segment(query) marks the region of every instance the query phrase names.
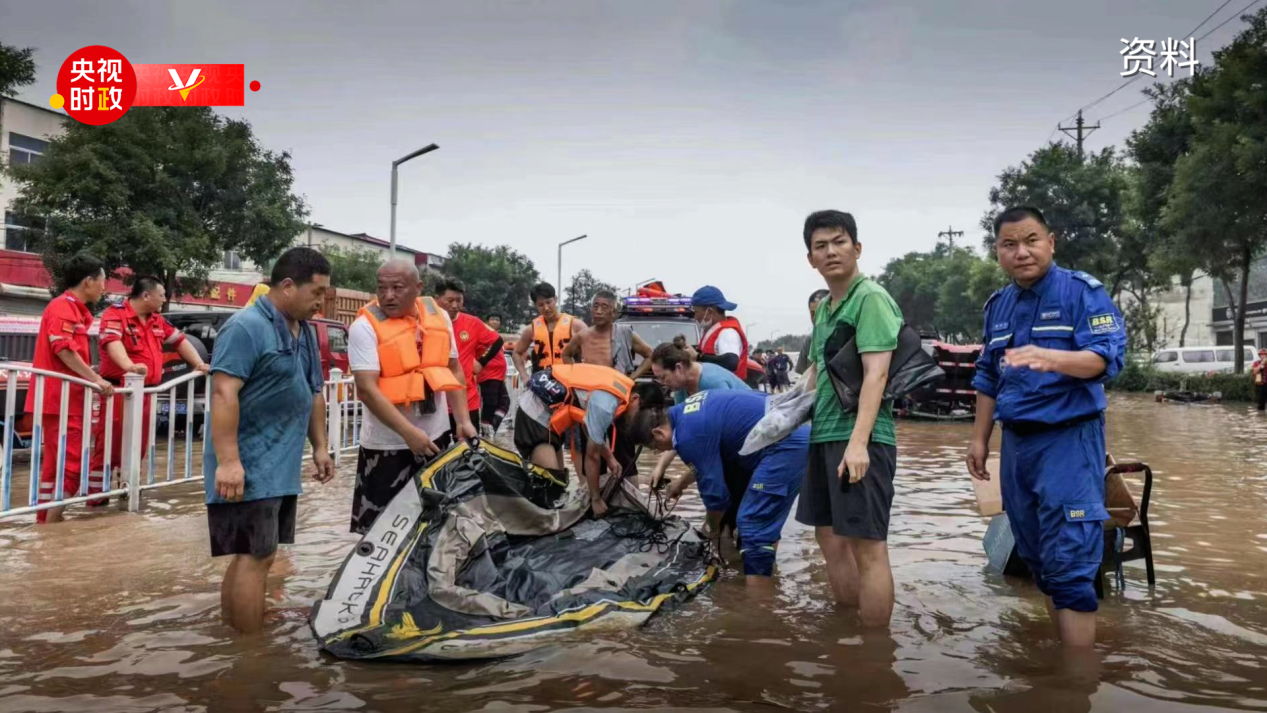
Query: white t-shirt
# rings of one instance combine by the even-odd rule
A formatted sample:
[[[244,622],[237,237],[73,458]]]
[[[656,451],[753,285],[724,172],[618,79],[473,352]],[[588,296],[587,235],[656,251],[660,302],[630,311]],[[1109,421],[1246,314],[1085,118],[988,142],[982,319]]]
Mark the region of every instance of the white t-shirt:
[[[734,354],[743,357],[743,343],[738,331],[732,328],[724,328],[719,334],[715,345],[717,355]],[[705,333],[705,337],[701,342],[707,340],[708,336],[721,327],[719,324],[715,324]]]
[[[365,317],[358,317],[350,327],[348,349],[351,372],[364,371],[379,371],[378,342],[373,327]],[[440,392],[434,395],[434,413],[422,414],[418,403],[398,406],[410,423],[424,432],[433,440],[440,437],[449,430],[446,393]],[[365,407],[360,434],[360,447],[370,450],[398,450],[407,448],[404,439],[392,429],[380,421],[369,409]],[[451,321],[447,314],[442,312],[448,325],[451,346],[450,359],[456,359],[458,355]]]

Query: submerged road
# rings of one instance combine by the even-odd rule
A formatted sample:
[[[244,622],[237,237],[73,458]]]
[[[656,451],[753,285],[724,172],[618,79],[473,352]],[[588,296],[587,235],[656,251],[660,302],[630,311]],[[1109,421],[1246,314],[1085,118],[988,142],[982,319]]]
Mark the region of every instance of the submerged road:
[[[684,608],[655,618],[639,631],[596,634],[502,661],[442,666],[343,662],[320,655],[305,618],[356,539],[347,532],[355,457],[345,457],[340,479],[325,487],[310,482],[301,504],[297,543],[280,554],[268,584],[272,616],[263,635],[238,639],[218,621],[218,583],[224,565],[209,558],[200,484],[153,491],[142,514],[72,512],[66,524],[37,530],[28,519],[0,523],[0,711],[434,710],[543,711],[559,709],[1015,711],[1074,710],[1133,711],[1267,710],[1267,418],[1242,405],[1194,406],[1154,403],[1145,397],[1113,395],[1107,433],[1115,457],[1149,461],[1156,476],[1151,512],[1159,583],[1149,591],[1142,568],[1128,565],[1126,590],[1110,589],[1102,611],[1097,665],[1071,678],[1051,641],[1040,597],[1033,585],[986,572],[980,540],[984,529],[963,464],[969,425],[900,423],[897,491],[891,538],[898,602],[890,634],[865,633],[832,606],[811,531],[789,522],[778,556],[779,592],[772,601],[750,599],[734,571]],[[699,519],[702,509],[692,491],[677,512]]]

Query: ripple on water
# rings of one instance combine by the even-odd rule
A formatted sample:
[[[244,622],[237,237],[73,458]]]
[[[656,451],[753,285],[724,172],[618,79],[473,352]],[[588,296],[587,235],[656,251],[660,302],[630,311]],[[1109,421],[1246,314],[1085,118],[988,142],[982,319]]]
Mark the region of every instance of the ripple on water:
[[[209,561],[200,486],[163,495],[163,506],[142,513],[78,516],[56,529],[0,523],[0,677],[0,711],[270,709],[394,710],[420,708],[528,712],[568,708],[615,710],[838,710],[842,700],[857,709],[1034,711],[1062,709],[1127,710],[1262,709],[1267,696],[1267,613],[1258,601],[1265,591],[1263,510],[1267,497],[1267,419],[1237,406],[1186,408],[1114,395],[1108,422],[1109,443],[1118,459],[1147,459],[1156,474],[1151,512],[1159,580],[1151,591],[1137,562],[1128,566],[1126,590],[1111,588],[1101,607],[1099,655],[1075,677],[1051,639],[1039,592],[1030,584],[986,572],[980,542],[985,529],[963,466],[968,426],[900,423],[899,471],[890,538],[898,604],[887,636],[861,629],[833,605],[812,530],[790,521],[778,550],[779,588],[772,598],[751,597],[733,570],[692,602],[633,631],[578,636],[511,659],[447,666],[340,662],[319,654],[306,624],[307,609],[324,591],[355,539],[346,533],[353,458],[330,487],[310,485],[301,503],[298,543],[281,554],[266,587],[275,609],[262,636],[236,638],[218,622],[217,586],[225,563]],[[692,491],[676,513],[699,521],[705,510]]]

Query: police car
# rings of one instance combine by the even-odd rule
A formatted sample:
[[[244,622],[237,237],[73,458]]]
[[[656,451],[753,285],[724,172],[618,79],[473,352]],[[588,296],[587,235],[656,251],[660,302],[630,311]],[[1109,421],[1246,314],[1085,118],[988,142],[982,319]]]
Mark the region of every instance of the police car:
[[[698,324],[694,321],[690,297],[668,294],[660,282],[652,282],[637,288],[634,295],[621,299],[621,315],[616,324],[629,324],[635,333],[647,344],[653,348],[663,343],[672,342],[679,337],[684,338],[686,345],[697,345],[702,337]],[[635,355],[635,367],[641,363],[642,358]]]

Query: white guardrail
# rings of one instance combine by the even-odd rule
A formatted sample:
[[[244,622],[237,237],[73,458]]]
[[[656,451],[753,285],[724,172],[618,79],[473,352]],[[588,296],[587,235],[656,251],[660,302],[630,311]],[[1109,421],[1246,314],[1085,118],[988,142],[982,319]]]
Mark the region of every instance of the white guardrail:
[[[0,462],[0,519],[116,496],[127,496],[129,511],[141,509],[142,491],[203,480],[200,450],[206,446],[211,376],[193,372],[157,386],[144,387],[142,375],[126,375],[123,387],[115,387],[115,398],[103,399],[100,388],[81,379],[19,363],[0,363],[0,378],[4,382],[3,445]],[[65,385],[82,386],[84,422],[81,427],[79,486],[75,493],[65,493],[67,434],[71,388],[61,388],[56,448],[49,454],[42,448],[45,388],[50,379]],[[334,367],[322,390],[327,402],[327,436],[337,464],[343,452],[358,448],[362,408],[353,379]],[[112,471],[103,475],[90,472],[96,434],[93,426],[102,419],[103,464],[112,464],[119,471],[118,488]],[[50,499],[39,498],[40,475],[45,457],[56,457],[55,482]],[[15,454],[28,453],[29,468],[25,468],[27,504],[13,508],[12,493],[24,474],[15,467]],[[18,403],[19,392],[34,389],[34,404],[28,437],[22,435],[25,403]],[[113,458],[115,401],[121,401],[122,419],[121,458]],[[166,449],[160,451],[156,437],[160,420],[166,420]],[[184,427],[183,444],[177,445],[176,430],[182,420]],[[196,381],[203,379],[202,395],[196,395]],[[177,472],[177,454],[183,451],[183,464]],[[145,400],[151,417],[145,424]],[[155,479],[161,467],[165,478]],[[148,438],[143,439],[142,428],[148,429]],[[200,447],[195,455],[195,436]]]

